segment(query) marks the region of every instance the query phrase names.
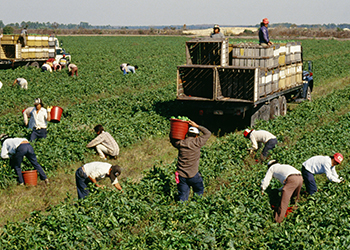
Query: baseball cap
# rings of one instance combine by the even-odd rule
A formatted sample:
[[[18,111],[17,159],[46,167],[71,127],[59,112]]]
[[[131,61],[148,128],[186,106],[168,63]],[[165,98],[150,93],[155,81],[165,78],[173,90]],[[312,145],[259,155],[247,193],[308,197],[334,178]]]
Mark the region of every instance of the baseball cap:
[[[250,132],[252,131],[248,129],[245,129],[243,133],[244,137],[247,137]]]
[[[188,133],[199,134],[200,132],[198,128],[194,127],[190,127],[188,131]]]
[[[333,155],[335,161],[339,164],[343,161],[343,155],[340,153],[335,153],[334,156]]]
[[[264,24],[269,24],[269,20],[266,18],[264,18],[263,21]]]
[[[267,165],[268,165],[268,167],[272,166],[274,164],[279,163],[275,160],[270,160]]]
[[[113,183],[117,176],[119,176],[121,173],[121,167],[117,165],[115,165],[110,168],[112,168],[109,176],[112,182]]]
[[[36,98],[34,104],[34,105],[39,104],[43,105],[42,104],[42,100],[40,98]]]

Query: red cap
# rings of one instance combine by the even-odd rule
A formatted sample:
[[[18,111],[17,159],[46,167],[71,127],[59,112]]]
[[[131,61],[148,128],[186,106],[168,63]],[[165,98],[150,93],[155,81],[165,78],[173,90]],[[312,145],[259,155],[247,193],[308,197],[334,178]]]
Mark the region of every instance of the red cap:
[[[244,137],[247,137],[250,132],[252,131],[248,129],[245,129],[243,133]]]
[[[264,18],[263,21],[264,24],[269,24],[269,20],[266,18]]]
[[[22,111],[23,114],[26,109],[25,107]]]
[[[333,155],[335,161],[339,164],[343,161],[343,155],[340,153],[335,153],[334,156]]]

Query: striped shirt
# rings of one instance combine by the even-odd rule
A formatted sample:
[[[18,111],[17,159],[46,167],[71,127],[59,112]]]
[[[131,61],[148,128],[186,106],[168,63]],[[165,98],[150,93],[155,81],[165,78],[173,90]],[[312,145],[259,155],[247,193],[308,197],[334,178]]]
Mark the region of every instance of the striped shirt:
[[[108,132],[102,131],[98,136],[89,143],[87,145],[88,148],[94,147],[100,144],[101,144],[107,148],[108,150],[108,154],[112,156],[116,156],[119,155],[119,147],[116,141],[115,140]]]

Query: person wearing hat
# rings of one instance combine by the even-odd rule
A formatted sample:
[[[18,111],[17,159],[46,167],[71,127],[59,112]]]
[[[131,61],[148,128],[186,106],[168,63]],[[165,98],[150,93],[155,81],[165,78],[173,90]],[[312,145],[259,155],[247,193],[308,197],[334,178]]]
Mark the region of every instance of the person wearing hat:
[[[14,85],[17,84],[22,88],[27,90],[28,88],[28,83],[26,79],[24,78],[16,78],[12,86],[16,86]]]
[[[104,162],[92,162],[86,164],[79,168],[77,170],[75,174],[76,178],[76,183],[77,187],[78,199],[82,199],[89,195],[89,191],[87,188],[90,182],[94,183],[96,187],[103,187],[96,182],[102,179],[106,177],[106,176],[110,178],[112,185],[117,189],[121,191],[122,189],[119,183],[117,178],[121,173],[121,167],[117,165],[112,166],[111,164]]]
[[[278,208],[274,212],[274,218],[277,223],[281,223],[283,220],[286,214],[290,200],[294,198],[295,204],[299,200],[300,192],[303,183],[303,179],[299,170],[290,165],[278,163],[276,160],[272,160],[267,163],[269,168],[264,178],[261,183],[262,195],[269,185],[272,178],[273,177],[279,180],[283,185],[282,189],[281,202]]]
[[[204,191],[204,187],[203,182],[201,175],[198,171],[199,162],[200,158],[200,153],[201,147],[205,145],[211,134],[209,130],[202,126],[197,125],[194,121],[190,121],[189,124],[190,126],[187,134],[187,138],[182,140],[178,140],[170,138],[171,143],[174,147],[178,149],[178,155],[177,170],[175,174],[176,178],[178,193],[178,200],[183,201],[189,200],[188,199],[191,186],[194,193],[198,195],[202,195]],[[199,135],[201,130],[202,134],[203,133],[200,137]]]
[[[68,61],[65,55],[64,53],[61,59],[60,57],[59,64],[63,70],[68,64]]]
[[[249,138],[250,139],[252,143],[252,147],[247,149],[252,153],[254,151],[258,150],[259,146],[259,144],[265,144],[264,148],[260,157],[263,162],[265,160],[267,156],[269,151],[276,147],[277,142],[277,138],[271,133],[267,131],[263,130],[257,130],[251,129],[253,130],[246,129],[243,134],[245,138]]]
[[[264,18],[261,23],[260,26],[261,26],[259,30],[259,45],[268,46],[272,45],[273,44],[269,39],[268,28],[269,20],[266,18]]]
[[[219,25],[214,25],[213,29],[213,33],[209,36],[212,38],[225,38],[224,33],[223,35],[220,31],[220,29]]]
[[[343,157],[341,153],[336,153],[332,156],[316,156],[312,157],[304,162],[302,168],[302,174],[305,184],[307,193],[311,195],[317,192],[317,188],[314,177],[315,174],[321,174],[325,173],[329,181],[339,183],[344,179],[341,177],[339,177],[334,167],[339,164],[343,161]]]
[[[34,104],[35,108],[31,111],[30,115],[30,119],[29,123],[28,128],[32,129],[32,132],[30,136],[30,141],[33,141],[39,138],[46,138],[47,136],[47,122],[51,120],[51,108],[53,107],[47,107],[49,108],[45,109],[41,99],[40,98],[36,98]]]
[[[105,160],[107,160],[105,154],[107,154],[115,158],[119,155],[119,147],[117,143],[110,133],[104,131],[104,130],[103,126],[99,124],[94,127],[95,132],[98,136],[90,142],[87,145],[88,148],[96,147],[96,150],[101,158]]]
[[[2,146],[1,152],[1,156],[4,160],[10,158],[10,164],[14,169],[18,177],[18,185],[24,185],[24,181],[21,168],[21,164],[23,159],[25,155],[29,161],[39,174],[41,180],[44,180],[46,184],[49,184],[49,181],[46,175],[41,166],[38,162],[33,148],[27,140],[23,138],[11,138],[5,134],[1,134],[0,139]]]

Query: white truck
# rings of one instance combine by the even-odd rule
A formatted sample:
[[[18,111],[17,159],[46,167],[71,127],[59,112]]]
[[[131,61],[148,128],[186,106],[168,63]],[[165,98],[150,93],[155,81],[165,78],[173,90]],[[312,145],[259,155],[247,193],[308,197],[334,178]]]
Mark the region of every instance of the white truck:
[[[0,39],[0,68],[12,68],[20,66],[28,66],[39,67],[49,59],[53,58],[57,63],[64,53],[69,62],[71,59],[71,55],[64,50],[64,49],[60,47],[59,42],[57,38],[53,36],[37,35],[38,36],[28,35],[23,36],[19,35],[3,35]]]
[[[300,42],[281,44],[275,44],[269,47],[265,47],[254,44],[230,44],[228,39],[194,38],[186,43],[186,65],[178,66],[177,73],[177,96],[176,100],[185,106],[184,111],[191,119],[197,120],[205,125],[205,121],[227,123],[222,117],[230,118],[237,126],[249,123],[252,127],[258,119],[268,120],[279,115],[285,115],[287,111],[287,101],[299,99],[310,99],[313,85],[312,73],[303,70],[302,46]]]

